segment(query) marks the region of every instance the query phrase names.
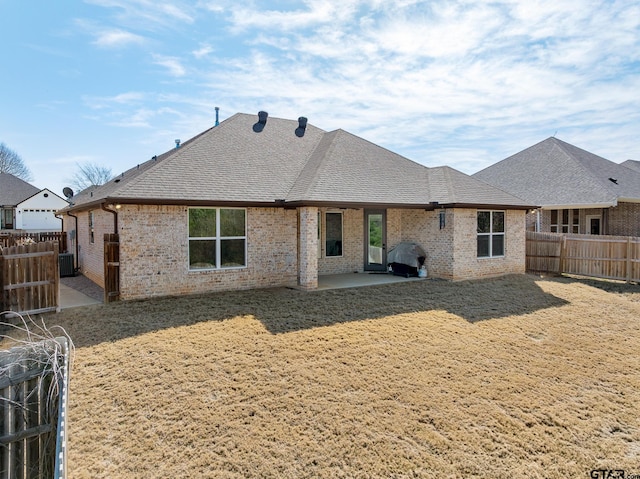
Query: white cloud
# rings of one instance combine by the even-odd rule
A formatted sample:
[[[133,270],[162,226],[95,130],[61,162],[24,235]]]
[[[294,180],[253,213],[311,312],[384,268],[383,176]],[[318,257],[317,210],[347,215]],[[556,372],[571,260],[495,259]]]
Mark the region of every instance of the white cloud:
[[[565,141],[590,139],[583,147],[594,147],[594,152],[607,156],[598,146],[614,138],[621,143],[640,122],[640,80],[633,62],[640,61],[640,8],[634,0],[611,0],[605,9],[596,1],[518,0],[391,1],[373,0],[278,2],[216,0],[190,5],[143,0],[92,0],[96,4],[122,10],[117,16],[122,31],[138,32],[132,25],[137,18],[144,28],[155,29],[152,62],[167,69],[171,82],[163,76],[155,94],[126,93],[112,97],[86,99],[109,123],[121,127],[150,128],[145,142],[158,137],[170,149],[173,139],[197,133],[213,123],[213,105],[220,106],[223,117],[240,111],[252,113],[264,108],[274,116],[292,118],[306,115],[313,124],[326,129],[342,128],[429,165],[450,164],[470,173],[552,135],[556,129]],[[172,35],[156,33],[168,23],[171,29],[185,28],[179,38],[190,43],[179,45]],[[180,89],[177,79],[188,76],[191,90]]]
[[[168,70],[169,74],[175,77],[181,77],[186,75],[186,68],[183,66],[180,58],[160,55],[153,55],[153,62],[156,64],[164,67]]]
[[[231,20],[234,30],[238,31],[253,28],[283,31],[288,31],[312,27],[322,24],[331,23],[340,23],[354,14],[358,1],[346,0],[335,2],[328,0],[304,0],[302,9],[281,11],[275,10],[261,10],[256,3],[247,5],[237,4],[231,7]]]
[[[626,18],[638,9],[629,2],[613,2],[604,14],[595,2],[566,3],[543,0],[531,3],[513,2],[376,2],[367,14],[362,3],[351,2],[343,14],[332,19],[332,9],[323,2],[316,6],[305,4],[294,11],[256,11],[241,20],[242,10],[236,9],[231,23],[235,29],[252,28],[244,38],[252,44],[252,53],[218,64],[210,76],[210,89],[236,102],[273,110],[278,116],[303,114],[322,128],[342,127],[391,148],[398,147],[423,155],[426,161],[447,164],[447,155],[469,170],[473,161],[487,161],[481,148],[477,160],[470,153],[483,142],[494,142],[498,150],[512,154],[513,136],[538,142],[566,124],[596,131],[597,124],[618,124],[638,109],[638,80],[624,81],[621,77],[630,75],[627,61],[638,61],[638,22]]]
[[[148,97],[144,92],[127,92],[108,97],[101,97],[85,95],[82,98],[85,105],[93,109],[103,109],[112,107],[116,104],[123,105],[129,105],[139,103],[143,101]]]
[[[162,107],[157,109],[141,108],[137,109],[127,114],[123,114],[123,112],[114,113],[114,116],[119,115],[120,117],[109,122],[111,125],[124,128],[152,128],[152,122],[165,115],[169,115],[171,119],[180,118],[182,114],[174,109],[166,107]]]
[[[147,41],[144,37],[123,29],[115,27],[105,27],[98,23],[92,20],[80,19],[75,19],[74,23],[78,28],[86,34],[94,38],[92,43],[98,47],[107,49],[122,48],[132,45],[142,45]]]
[[[122,48],[130,45],[141,44],[145,42],[144,37],[138,35],[130,32],[119,29],[107,29],[93,33],[95,39],[93,43],[98,46],[104,48]]]
[[[198,49],[191,52],[193,56],[199,59],[206,57],[215,50],[214,49],[213,47],[209,45],[201,45]]]
[[[190,2],[186,2],[174,0],[170,2],[159,0],[85,0],[85,2],[113,10],[113,14],[117,21],[123,24],[133,27],[151,30],[169,27],[177,23],[184,24],[191,24],[195,21],[192,14],[193,8]]]

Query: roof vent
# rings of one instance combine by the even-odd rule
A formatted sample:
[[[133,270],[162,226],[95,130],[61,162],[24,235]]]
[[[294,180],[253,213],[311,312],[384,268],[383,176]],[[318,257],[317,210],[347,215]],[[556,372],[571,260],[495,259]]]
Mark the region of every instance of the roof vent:
[[[181,139],[180,141],[180,139],[176,139],[175,142],[176,146],[176,150],[178,148],[180,148]]]
[[[215,125],[213,126],[218,126],[219,124],[219,107],[216,106],[215,109]]]
[[[257,123],[253,125],[253,131],[257,133],[262,132],[267,121],[268,115],[269,114],[265,111],[262,111],[258,112],[258,121]]]
[[[299,117],[298,119],[298,123],[299,123],[298,127],[295,131],[296,136],[298,137],[302,137],[304,136],[307,124],[307,118],[305,117]]]
[[[614,178],[610,177],[608,178],[609,180],[610,181],[615,184],[618,184],[618,180]]]

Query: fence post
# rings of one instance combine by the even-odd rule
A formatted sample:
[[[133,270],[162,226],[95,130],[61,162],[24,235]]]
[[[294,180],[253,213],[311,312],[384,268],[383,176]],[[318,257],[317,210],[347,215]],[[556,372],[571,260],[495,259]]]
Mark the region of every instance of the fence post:
[[[562,237],[560,253],[559,268],[559,274],[563,274],[565,272],[566,250],[566,244],[567,238],[564,234]]]
[[[633,255],[632,239],[631,237],[627,237],[626,260],[626,283],[630,283],[632,279],[632,253]]]

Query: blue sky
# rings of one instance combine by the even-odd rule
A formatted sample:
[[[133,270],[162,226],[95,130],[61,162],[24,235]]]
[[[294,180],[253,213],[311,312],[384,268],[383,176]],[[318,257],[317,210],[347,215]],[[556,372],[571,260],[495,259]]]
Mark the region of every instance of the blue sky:
[[[176,137],[184,141],[213,125],[217,105],[221,121],[237,112],[254,113],[264,109],[273,117],[296,119],[305,115],[313,125],[329,131],[340,127],[427,166],[448,165],[470,174],[553,135],[615,162],[640,158],[640,5],[638,1],[478,0],[417,1],[411,0],[270,1],[58,0],[0,0],[0,51],[3,64],[0,79],[0,140],[20,155],[33,174],[33,185],[60,193],[81,162],[110,167],[115,175],[173,147]]]

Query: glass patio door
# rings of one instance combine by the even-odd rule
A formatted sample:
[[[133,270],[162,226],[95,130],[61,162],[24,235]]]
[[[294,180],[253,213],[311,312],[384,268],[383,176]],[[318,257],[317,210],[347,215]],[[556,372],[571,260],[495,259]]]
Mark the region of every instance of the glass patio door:
[[[386,271],[386,214],[385,210],[365,210],[365,260],[364,271]]]

